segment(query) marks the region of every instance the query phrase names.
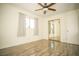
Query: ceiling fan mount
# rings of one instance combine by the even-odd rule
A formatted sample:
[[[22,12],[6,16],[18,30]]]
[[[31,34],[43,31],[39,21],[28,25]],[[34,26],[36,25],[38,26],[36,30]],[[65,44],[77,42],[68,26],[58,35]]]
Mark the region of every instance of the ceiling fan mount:
[[[44,6],[42,3],[38,3],[38,6],[39,4],[42,8],[36,10],[34,11],[44,10],[44,14],[46,14],[47,10],[54,11],[56,11],[56,9],[50,8],[52,6],[57,3],[49,3],[51,4],[44,3]]]

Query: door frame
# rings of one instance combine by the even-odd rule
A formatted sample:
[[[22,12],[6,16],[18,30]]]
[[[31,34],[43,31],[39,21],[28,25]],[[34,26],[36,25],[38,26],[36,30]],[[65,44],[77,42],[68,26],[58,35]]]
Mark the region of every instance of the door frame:
[[[60,19],[52,19],[54,20],[49,20],[48,23],[48,39],[50,40],[49,34],[50,32],[50,22],[52,21],[53,22],[59,20],[59,31],[60,35],[59,36],[59,40],[57,41],[61,41],[61,26]]]

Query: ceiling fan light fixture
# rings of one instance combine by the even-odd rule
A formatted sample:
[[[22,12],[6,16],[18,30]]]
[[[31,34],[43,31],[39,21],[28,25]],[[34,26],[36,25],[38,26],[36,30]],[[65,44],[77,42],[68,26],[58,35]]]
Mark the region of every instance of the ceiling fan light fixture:
[[[36,11],[43,10],[43,13],[46,14],[48,10],[52,11],[56,11],[57,10],[53,8],[49,8],[53,5],[57,3],[53,3],[47,4],[48,3],[41,4],[43,3],[38,3],[38,6],[39,4],[42,8],[36,10]]]
[[[49,9],[47,8],[42,9],[45,11],[46,11]]]

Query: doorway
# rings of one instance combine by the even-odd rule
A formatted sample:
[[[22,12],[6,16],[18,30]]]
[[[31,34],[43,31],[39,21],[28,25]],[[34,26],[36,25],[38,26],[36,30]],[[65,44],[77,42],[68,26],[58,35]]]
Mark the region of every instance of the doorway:
[[[49,44],[48,42],[49,52],[51,56],[53,52],[54,53],[55,53],[60,50],[61,46],[61,41],[60,43],[61,39],[60,33],[61,35],[60,30],[60,19],[54,19],[56,20],[52,20],[48,21],[48,40]],[[61,52],[58,52],[59,55]],[[52,51],[52,49],[53,49],[53,50]]]
[[[60,27],[60,19],[54,19],[56,20],[52,20],[48,21],[48,39],[57,40],[55,41],[61,41],[60,38],[61,40],[61,36],[60,33],[61,35],[60,30],[61,32]]]

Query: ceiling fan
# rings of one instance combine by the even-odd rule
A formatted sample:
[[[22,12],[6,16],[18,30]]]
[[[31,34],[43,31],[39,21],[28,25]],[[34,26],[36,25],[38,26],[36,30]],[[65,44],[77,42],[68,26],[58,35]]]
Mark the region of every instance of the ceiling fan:
[[[49,3],[51,4],[44,3],[44,6],[42,3],[38,3],[38,6],[39,4],[42,8],[36,10],[34,11],[44,10],[44,14],[46,14],[47,10],[53,11],[57,11],[55,10],[57,9],[49,8],[53,5],[57,3]]]

